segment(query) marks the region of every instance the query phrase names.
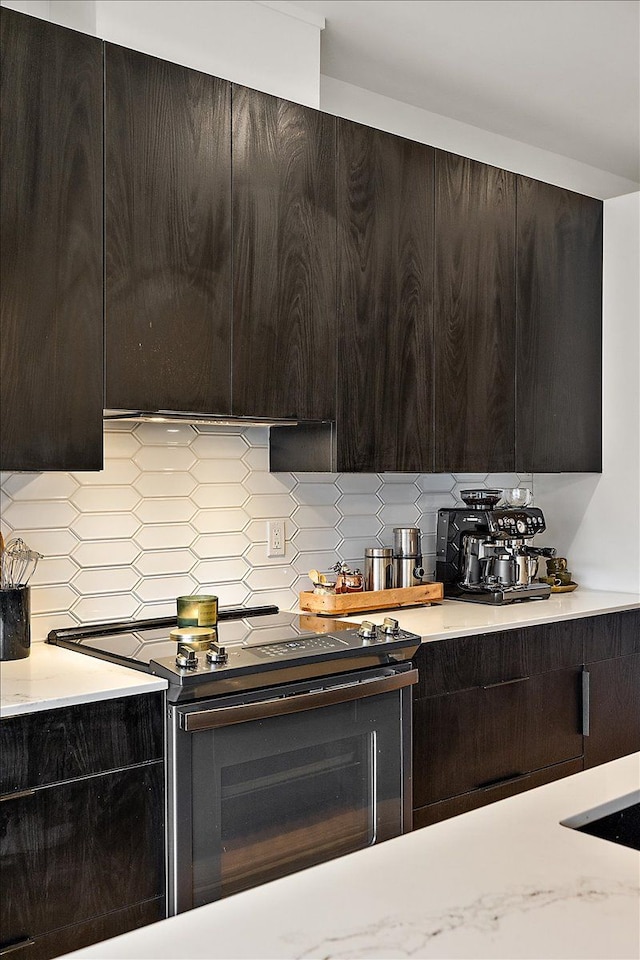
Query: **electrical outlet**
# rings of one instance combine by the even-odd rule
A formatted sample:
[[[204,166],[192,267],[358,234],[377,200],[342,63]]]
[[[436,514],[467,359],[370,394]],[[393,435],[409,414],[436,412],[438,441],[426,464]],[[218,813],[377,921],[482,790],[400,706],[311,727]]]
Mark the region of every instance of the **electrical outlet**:
[[[267,554],[270,557],[280,557],[285,555],[285,525],[284,520],[272,520],[267,522],[268,545]]]

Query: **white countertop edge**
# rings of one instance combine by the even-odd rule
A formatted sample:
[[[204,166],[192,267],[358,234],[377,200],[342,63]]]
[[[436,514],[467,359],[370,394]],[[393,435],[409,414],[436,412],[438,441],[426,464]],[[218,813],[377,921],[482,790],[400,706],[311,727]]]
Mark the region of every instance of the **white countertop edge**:
[[[165,690],[169,686],[166,680],[126,667],[37,641],[31,647],[30,655],[25,659],[0,662],[0,719],[69,706]]]
[[[484,604],[454,600],[446,600],[428,605],[406,607],[353,614],[349,616],[340,615],[339,619],[357,622],[367,619],[379,625],[388,616],[397,619],[401,628],[420,635],[425,642],[506,631],[533,626],[623,612],[640,608],[640,594],[585,590],[580,588],[570,594],[553,594],[547,599],[499,605]]]

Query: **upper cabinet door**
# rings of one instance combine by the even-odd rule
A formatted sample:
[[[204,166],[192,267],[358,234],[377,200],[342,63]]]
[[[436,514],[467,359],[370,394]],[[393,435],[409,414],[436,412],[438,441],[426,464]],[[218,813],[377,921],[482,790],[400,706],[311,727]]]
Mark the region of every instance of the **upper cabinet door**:
[[[230,84],[198,72],[119,47],[106,44],[105,178],[106,204],[106,404],[108,408],[189,411],[214,414],[230,412],[230,338],[231,332],[230,239],[231,235]]]
[[[438,150],[436,154],[435,360],[436,472],[488,472],[513,471],[515,461],[515,177],[509,172]]]
[[[602,316],[602,202],[561,188],[518,176],[517,181],[517,299],[518,345],[517,368],[518,397],[516,466],[518,470],[544,472],[600,472],[602,467],[601,438],[602,397],[601,388]]]
[[[239,86],[233,87],[233,414],[269,418],[334,419],[335,398],[335,119],[318,111]]]
[[[102,466],[103,373],[102,368],[102,45],[99,40],[2,7],[0,15],[1,45],[0,106],[2,117],[0,199],[0,283],[2,291],[0,329],[0,467],[4,470],[99,470]]]
[[[377,472],[389,471],[430,472],[433,468],[432,335],[433,233],[433,148],[347,121],[338,121],[338,283],[339,317],[338,340],[337,469],[342,471]]]

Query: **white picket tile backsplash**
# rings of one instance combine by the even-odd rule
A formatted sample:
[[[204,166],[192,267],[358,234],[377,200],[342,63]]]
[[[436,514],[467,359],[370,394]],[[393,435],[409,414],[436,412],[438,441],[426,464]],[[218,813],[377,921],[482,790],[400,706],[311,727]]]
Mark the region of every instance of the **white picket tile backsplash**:
[[[50,629],[86,622],[173,615],[176,595],[199,591],[217,593],[221,605],[273,602],[286,609],[296,605],[299,591],[310,586],[306,573],[310,568],[327,569],[339,558],[361,568],[366,545],[391,545],[393,525],[421,526],[425,569],[435,572],[435,533],[437,508],[457,503],[460,490],[471,485],[505,487],[532,485],[531,475],[307,474],[270,474],[268,470],[268,430],[260,427],[240,428],[150,423],[136,425],[122,422],[105,427],[105,469],[99,473],[3,474],[1,478],[1,519],[4,536],[19,535],[44,556],[32,581],[32,639],[42,640]],[[285,520],[286,548],[284,557],[267,557],[267,519]]]

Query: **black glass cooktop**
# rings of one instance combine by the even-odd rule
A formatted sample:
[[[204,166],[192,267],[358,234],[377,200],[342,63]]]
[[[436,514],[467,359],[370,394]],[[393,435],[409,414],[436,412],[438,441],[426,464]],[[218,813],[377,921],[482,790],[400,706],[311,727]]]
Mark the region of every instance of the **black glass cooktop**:
[[[328,638],[323,642],[323,635],[353,629],[355,624],[326,618],[280,612],[275,606],[248,610],[221,611],[217,626],[218,644],[228,648],[262,647],[263,651],[257,655],[263,659],[280,658],[288,647],[294,653],[296,640],[301,637],[317,637],[314,642],[318,654],[332,646]],[[170,632],[177,627],[176,620],[160,618],[154,621],[124,622],[58,630],[49,633],[48,642],[147,671],[150,662],[175,657],[177,645],[175,640],[170,639]]]

